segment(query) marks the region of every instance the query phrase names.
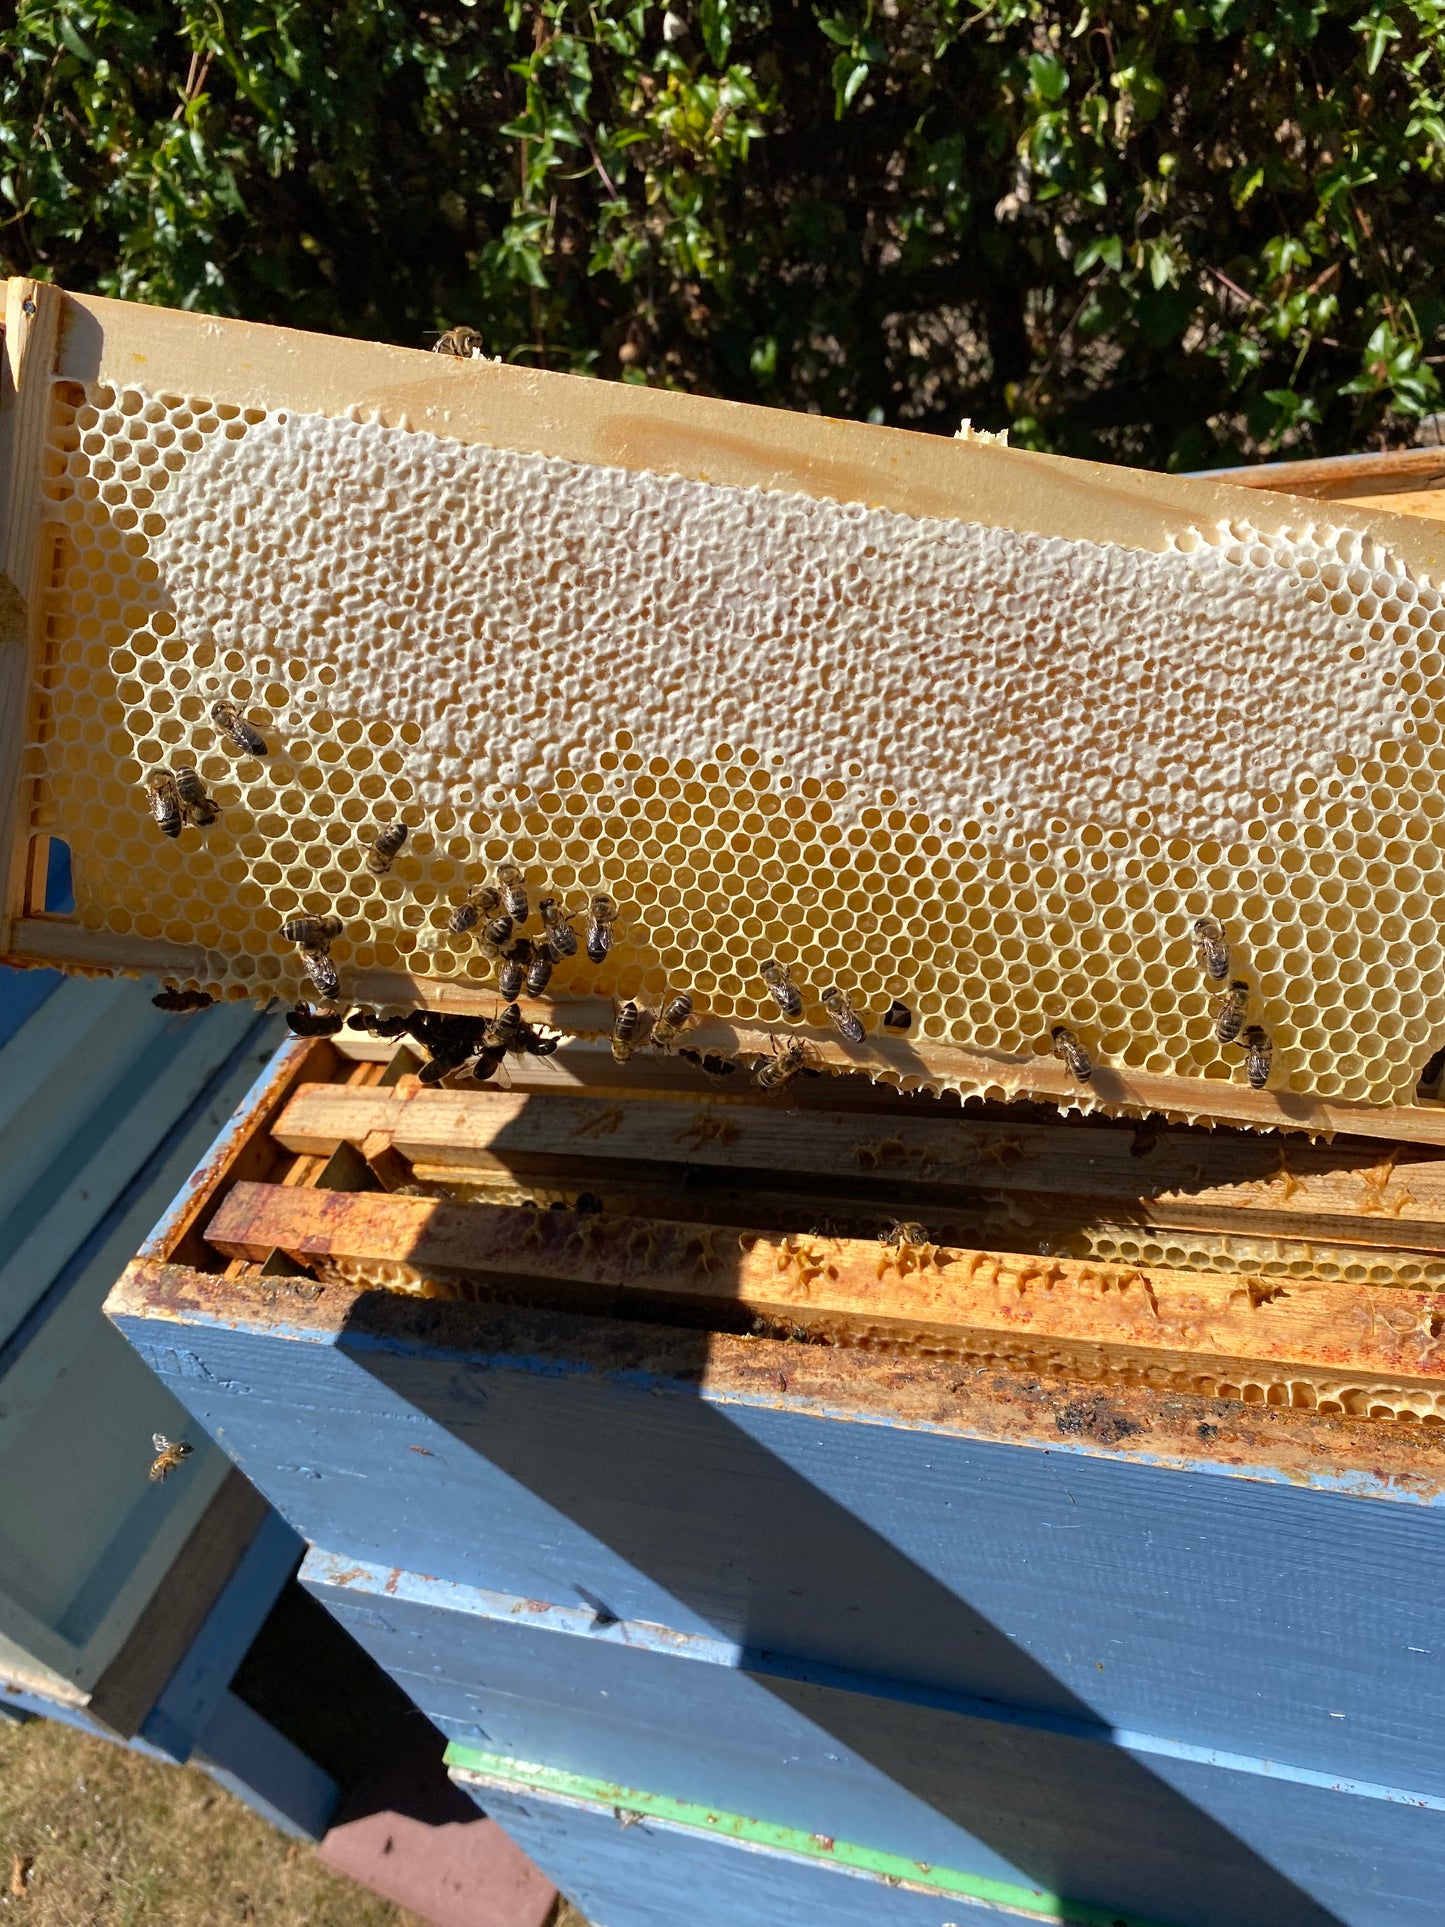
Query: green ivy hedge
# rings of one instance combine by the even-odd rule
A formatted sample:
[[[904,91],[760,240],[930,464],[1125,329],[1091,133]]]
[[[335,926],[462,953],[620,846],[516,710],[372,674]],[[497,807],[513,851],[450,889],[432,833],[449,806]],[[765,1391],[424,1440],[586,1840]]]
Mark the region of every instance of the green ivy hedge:
[[[1445,332],[1445,6],[1432,0],[1179,0],[1179,4],[1020,0],[674,0],[673,9],[610,0],[194,0],[22,0],[0,30],[0,265],[82,290],[419,345],[461,320],[479,324],[492,351],[515,361],[951,433],[965,414],[1030,446],[1176,469],[1276,452],[1329,453],[1411,439],[1415,418],[1438,407]]]

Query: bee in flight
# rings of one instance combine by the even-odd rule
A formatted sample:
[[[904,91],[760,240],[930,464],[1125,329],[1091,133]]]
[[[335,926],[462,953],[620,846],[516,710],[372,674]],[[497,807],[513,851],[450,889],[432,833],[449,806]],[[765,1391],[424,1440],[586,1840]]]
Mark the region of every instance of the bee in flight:
[[[585,929],[585,943],[587,956],[594,965],[603,964],[613,944],[614,928],[618,914],[616,905],[607,894],[598,894],[591,899]]]
[[[171,1471],[183,1463],[194,1451],[192,1445],[184,1441],[171,1441],[163,1432],[156,1432],[151,1436],[156,1455],[152,1462],[148,1474],[150,1482],[164,1482]]]
[[[786,1018],[796,1018],[801,1015],[803,1006],[801,994],[785,966],[775,959],[769,959],[759,966],[761,975],[780,1011]]]
[[[1263,1089],[1267,1084],[1271,1071],[1273,1048],[1271,1039],[1260,1025],[1250,1025],[1244,1031],[1239,1041],[1246,1051],[1245,1067],[1249,1085],[1256,1090]]]
[[[174,776],[168,771],[156,770],[147,779],[148,807],[157,827],[169,838],[179,838],[183,824],[182,810]]]
[[[218,729],[236,747],[253,756],[263,757],[269,754],[268,746],[258,730],[246,720],[237,704],[228,700],[220,700],[212,704],[211,716]]]
[[[1245,981],[1236,979],[1231,981],[1218,1009],[1215,1026],[1215,1036],[1220,1043],[1231,1043],[1239,1034],[1243,1026],[1248,1004],[1249,986]]]
[[[1200,966],[1207,977],[1216,980],[1225,980],[1229,973],[1229,947],[1222,928],[1218,921],[1210,916],[1202,916],[1193,923],[1193,937]]]
[[[378,828],[371,842],[366,860],[367,870],[376,875],[383,875],[390,871],[393,862],[406,841],[408,832],[406,824],[394,822]]]
[[[462,324],[445,331],[433,345],[432,352],[456,358],[485,358],[483,338],[478,330],[468,325]]]
[[[822,1006],[835,1028],[844,1039],[853,1044],[861,1044],[866,1040],[863,1024],[852,1007],[846,995],[840,988],[833,987],[823,991],[821,998]]]
[[[660,1049],[671,1050],[677,1036],[691,1019],[693,1006],[691,996],[686,993],[679,993],[666,1001],[653,1026],[650,1041]]]
[[[1051,1032],[1053,1054],[1064,1062],[1072,1074],[1081,1082],[1087,1082],[1095,1075],[1093,1062],[1073,1031],[1064,1025],[1055,1025]]]

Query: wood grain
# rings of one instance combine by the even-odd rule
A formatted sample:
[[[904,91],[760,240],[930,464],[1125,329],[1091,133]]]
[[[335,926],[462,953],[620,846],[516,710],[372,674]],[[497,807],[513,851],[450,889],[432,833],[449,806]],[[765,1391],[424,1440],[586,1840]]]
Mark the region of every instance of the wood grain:
[[[794,1113],[785,1106],[719,1106],[689,1095],[634,1103],[598,1098],[441,1090],[361,1091],[330,1085],[302,1085],[272,1126],[277,1142],[296,1153],[327,1153],[339,1142],[384,1136],[400,1154],[425,1167],[540,1175],[576,1172],[582,1163],[659,1175],[690,1165],[765,1175],[784,1185],[806,1179],[814,1189],[884,1186],[901,1201],[998,1193],[1134,1205],[1141,1221],[1166,1227],[1236,1230],[1245,1234],[1332,1235],[1355,1244],[1433,1249],[1445,1220],[1445,1158],[1404,1163],[1387,1147],[1368,1155],[1342,1147],[1283,1147],[1263,1141],[1164,1132],[1147,1158],[1134,1155],[1135,1135],[1124,1129],[974,1123],[966,1119],[860,1118]]]
[[[1420,1393],[1419,1409],[1432,1415],[1445,1384],[1445,1294],[1198,1274],[972,1250],[896,1247],[805,1235],[776,1236],[685,1222],[596,1218],[574,1213],[449,1204],[385,1194],[328,1192],[251,1184],[234,1186],[205,1232],[221,1252],[260,1261],[275,1248],[330,1275],[366,1277],[369,1268],[399,1268],[415,1281],[483,1280],[522,1289],[537,1281],[587,1292],[596,1309],[664,1316],[683,1307],[704,1315],[737,1310],[845,1344],[892,1343],[965,1357],[1001,1356],[1094,1374],[1132,1367],[1204,1392],[1262,1379],[1288,1402],[1366,1410]]]
[[[41,611],[46,558],[41,532],[41,471],[64,296],[51,285],[15,277],[6,286],[4,352],[0,359],[0,601],[0,956],[7,952],[10,925],[23,911],[28,865],[29,773],[22,769],[22,751],[38,681]]]

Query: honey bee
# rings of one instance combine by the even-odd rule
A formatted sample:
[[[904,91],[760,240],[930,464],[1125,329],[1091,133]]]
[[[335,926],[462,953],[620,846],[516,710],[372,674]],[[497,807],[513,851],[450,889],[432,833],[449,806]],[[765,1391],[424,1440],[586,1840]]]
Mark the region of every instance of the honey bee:
[[[515,923],[525,923],[530,913],[529,899],[523,873],[515,864],[507,863],[498,866],[496,875],[502,896],[502,907]]]
[[[298,1004],[286,1013],[286,1024],[294,1035],[309,1038],[336,1035],[341,1029],[344,1022],[339,1012],[314,1011],[304,1004]]]
[[[529,1024],[524,1026],[516,1048],[522,1053],[539,1057],[546,1057],[556,1053],[562,1040],[560,1034],[542,1032]]]
[[[1262,1027],[1253,1024],[1245,1029],[1240,1041],[1246,1052],[1245,1068],[1248,1081],[1252,1089],[1261,1090],[1267,1085],[1271,1070],[1273,1049],[1272,1041]]]
[[[558,959],[573,956],[577,953],[578,943],[576,934],[572,927],[572,918],[554,898],[543,898],[539,904],[539,911],[550,946]]]
[[[802,1014],[802,996],[785,967],[775,959],[770,959],[760,964],[760,974],[784,1017],[797,1018]]]
[[[799,1076],[810,1068],[811,1048],[803,1039],[786,1038],[780,1050],[776,1038],[772,1038],[773,1054],[759,1063],[753,1072],[753,1083],[766,1092],[781,1092]]]
[[[490,885],[483,885],[470,891],[461,905],[454,909],[448,921],[448,930],[453,934],[460,935],[472,930],[484,916],[490,917],[500,906],[501,900],[500,892]],[[511,935],[511,919],[506,919],[506,933],[501,939],[504,943]]]
[[[218,729],[236,747],[254,756],[263,757],[269,754],[268,746],[258,730],[246,720],[237,704],[228,700],[220,700],[212,704],[211,715]]]
[[[1211,916],[1204,916],[1195,920],[1192,927],[1195,946],[1200,966],[1208,978],[1219,980],[1227,978],[1229,971],[1229,948],[1221,924]]]
[[[591,899],[585,927],[585,944],[587,957],[595,965],[601,965],[606,959],[613,944],[614,928],[618,914],[614,901],[607,894],[598,894]]]
[[[484,1034],[487,1047],[505,1052],[517,1048],[520,1040],[528,1028],[516,1002],[509,1002],[494,1020],[488,1023]]]
[[[211,1005],[215,1000],[211,994],[200,990],[182,989],[167,985],[161,992],[153,996],[151,1000],[154,1006],[163,1011],[180,1013],[198,1011]]]
[[[348,1028],[363,1030],[375,1037],[387,1040],[396,1040],[407,1033],[408,1019],[404,1016],[381,1017],[369,1010],[354,1012],[348,1020]]]
[[[880,1235],[880,1242],[891,1248],[911,1247],[918,1248],[929,1246],[933,1242],[926,1228],[921,1224],[914,1221],[893,1222]]]
[[[406,841],[408,830],[405,824],[395,822],[377,828],[371,842],[366,860],[367,870],[376,875],[383,875],[389,872],[393,862]]]
[[[853,1009],[845,993],[836,986],[823,991],[821,998],[822,1005],[834,1027],[845,1040],[853,1044],[862,1044],[865,1039],[865,1032],[861,1021]]]
[[[465,1056],[457,1056],[447,1053],[433,1057],[421,1066],[417,1074],[419,1083],[425,1087],[435,1087],[441,1084],[446,1075],[458,1069],[465,1060]]]
[[[187,823],[202,829],[215,822],[220,814],[220,807],[208,793],[194,765],[174,764],[172,770],[177,797]]]
[[[614,1005],[615,1015],[610,1039],[612,1055],[618,1064],[627,1063],[641,1039],[642,1011],[635,1001],[629,1000]]]
[[[661,1050],[670,1050],[677,1036],[690,1020],[693,1007],[691,995],[680,993],[666,1001],[652,1028],[650,1041]]]
[[[1075,1077],[1081,1082],[1087,1082],[1094,1076],[1094,1066],[1091,1059],[1071,1029],[1063,1025],[1055,1025],[1051,1031],[1053,1054],[1064,1062]]]
[[[497,977],[497,985],[500,995],[509,1003],[520,995],[526,982],[533,960],[533,947],[528,939],[518,939],[507,954],[500,960]]]
[[[703,1053],[684,1047],[679,1050],[679,1055],[689,1062],[698,1066],[709,1077],[719,1079],[736,1073],[739,1067],[732,1061],[715,1052]]]
[[[151,1482],[164,1482],[171,1471],[181,1465],[193,1453],[194,1447],[185,1441],[172,1441],[163,1433],[157,1432],[152,1435],[153,1446],[157,1455],[152,1461],[148,1475]]]
[[[906,1031],[911,1027],[912,1014],[907,1005],[895,998],[883,1016],[882,1021],[884,1028]]]
[[[525,983],[528,996],[541,997],[549,985],[556,961],[546,937],[533,942],[531,958],[526,971]]]
[[[156,770],[147,779],[148,807],[157,826],[168,838],[179,838],[183,824],[183,816],[174,776],[168,771]]]
[[[301,964],[321,997],[330,1000],[339,994],[339,975],[335,964],[331,958],[327,949],[303,945],[300,949]]]
[[[341,919],[334,915],[323,917],[304,915],[287,920],[281,927],[281,935],[288,941],[315,949],[325,949],[332,939],[341,935],[344,927]]]
[[[1215,1027],[1215,1036],[1220,1043],[1229,1043],[1238,1036],[1243,1026],[1248,1004],[1249,986],[1245,981],[1236,979],[1231,981],[1218,1010]]]
[[[443,333],[433,345],[433,353],[459,358],[485,358],[483,338],[480,332],[473,327],[463,324],[452,328]]]

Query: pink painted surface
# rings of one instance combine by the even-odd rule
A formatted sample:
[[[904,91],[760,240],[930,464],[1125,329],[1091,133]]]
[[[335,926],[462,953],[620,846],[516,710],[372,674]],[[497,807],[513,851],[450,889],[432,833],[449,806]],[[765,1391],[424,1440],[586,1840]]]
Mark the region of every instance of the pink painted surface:
[[[318,1851],[330,1866],[436,1927],[545,1927],[557,1899],[557,1890],[506,1833],[448,1780],[442,1761],[443,1738],[419,1715],[411,1715],[400,1725],[385,1767],[347,1799]]]

